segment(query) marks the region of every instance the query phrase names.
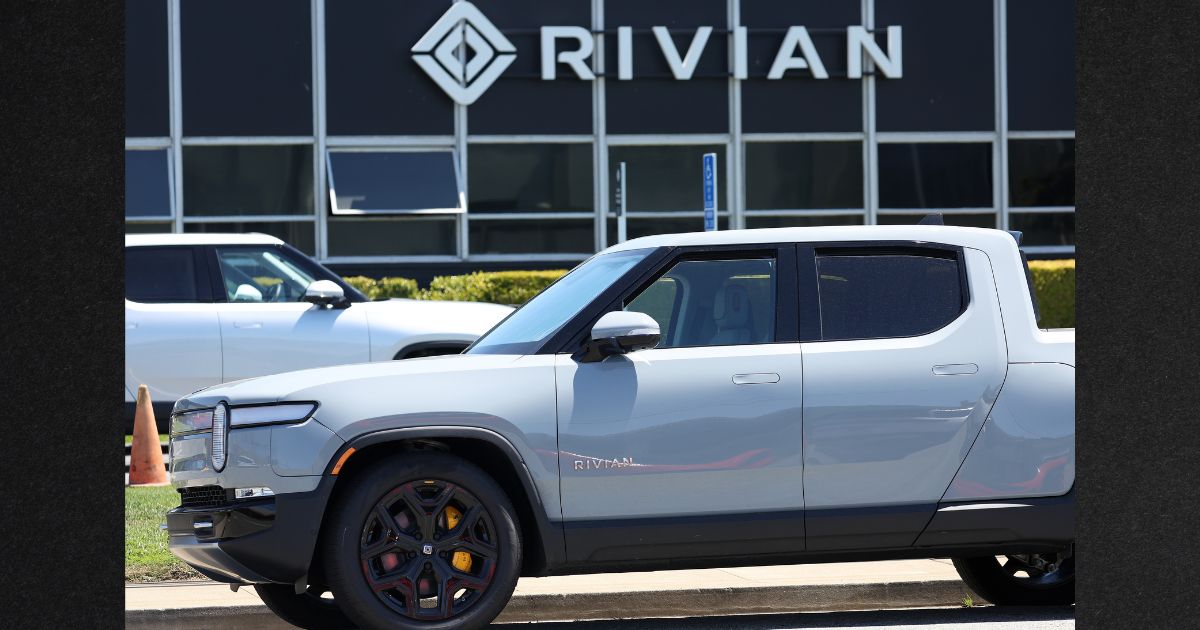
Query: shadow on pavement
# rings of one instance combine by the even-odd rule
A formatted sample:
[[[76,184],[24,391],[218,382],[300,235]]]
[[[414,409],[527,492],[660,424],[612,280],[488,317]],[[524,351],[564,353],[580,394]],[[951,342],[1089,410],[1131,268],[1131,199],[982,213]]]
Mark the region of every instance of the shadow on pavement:
[[[1074,620],[1074,606],[1034,607],[1002,607],[984,606],[968,608],[923,609],[781,614],[766,614],[681,618],[559,622],[546,622],[536,623],[538,630],[552,630],[569,627],[575,630],[622,630],[663,629],[667,630],[724,629],[837,628],[968,624],[1009,624]],[[524,625],[513,623],[495,627]]]

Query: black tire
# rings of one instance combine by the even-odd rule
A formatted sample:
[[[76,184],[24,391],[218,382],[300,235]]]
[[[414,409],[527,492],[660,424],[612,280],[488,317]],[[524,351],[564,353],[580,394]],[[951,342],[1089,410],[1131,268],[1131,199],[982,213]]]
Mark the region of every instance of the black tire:
[[[992,556],[953,559],[953,563],[961,578],[972,591],[994,605],[1070,605],[1075,603],[1075,582],[1073,553],[1069,552],[1062,554],[1039,554],[1004,556],[1002,560]],[[1054,570],[1045,570],[1047,562],[1054,564]],[[1041,563],[1042,568],[1033,565]]]
[[[281,619],[295,626],[309,630],[329,630],[355,628],[354,624],[332,600],[322,598],[319,590],[311,587],[307,593],[296,594],[293,586],[282,584],[255,584],[254,589],[267,607]]]
[[[409,452],[384,459],[353,477],[329,511],[324,534],[324,568],[335,599],[350,618],[362,628],[405,628],[430,630],[484,627],[502,611],[515,589],[523,557],[517,514],[505,493],[492,478],[470,462],[445,453]],[[470,549],[472,575],[458,571],[455,550]],[[461,521],[449,526],[446,505],[461,507]]]

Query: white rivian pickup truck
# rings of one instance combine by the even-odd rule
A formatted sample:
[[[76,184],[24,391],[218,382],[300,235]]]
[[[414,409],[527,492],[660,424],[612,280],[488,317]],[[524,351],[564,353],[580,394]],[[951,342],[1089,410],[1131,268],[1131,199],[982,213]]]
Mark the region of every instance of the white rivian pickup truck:
[[[991,229],[918,225],[796,228],[663,235],[630,240],[589,258],[457,355],[304,370],[211,387],[181,398],[172,415],[172,477],[182,504],[167,514],[170,551],[212,579],[253,586],[277,615],[304,627],[478,628],[492,620],[509,600],[519,576],[910,558],[951,558],[972,591],[997,605],[1074,602],[1075,331],[1039,329],[1025,263],[1013,234]]]

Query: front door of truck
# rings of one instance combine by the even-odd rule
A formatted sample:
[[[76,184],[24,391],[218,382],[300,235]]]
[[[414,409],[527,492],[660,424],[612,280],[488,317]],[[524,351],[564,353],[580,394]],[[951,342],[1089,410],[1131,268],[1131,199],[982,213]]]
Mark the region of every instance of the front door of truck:
[[[998,300],[987,256],[976,250],[915,244],[911,246],[878,246],[816,247],[814,264],[820,304],[821,340],[804,343],[804,481],[809,550],[910,546],[926,524],[974,441],[1001,388],[1007,369],[1007,354]]]
[[[592,561],[787,552],[803,549],[800,419],[803,377],[799,342],[795,341],[795,318],[788,311],[794,303],[794,247],[682,254],[664,265],[659,277],[622,299],[623,309],[647,313],[660,323],[663,337],[658,347],[587,363],[568,353],[556,357],[562,505],[569,559]]]

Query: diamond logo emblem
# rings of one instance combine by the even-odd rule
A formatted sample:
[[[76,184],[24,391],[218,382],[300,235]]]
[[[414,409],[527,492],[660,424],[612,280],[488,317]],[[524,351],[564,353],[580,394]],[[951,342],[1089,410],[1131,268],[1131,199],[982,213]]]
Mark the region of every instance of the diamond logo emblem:
[[[453,4],[411,49],[415,61],[457,104],[471,105],[491,86],[516,58],[516,48],[471,2],[462,1]]]

